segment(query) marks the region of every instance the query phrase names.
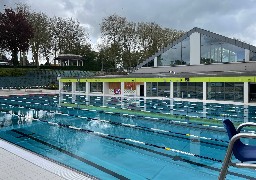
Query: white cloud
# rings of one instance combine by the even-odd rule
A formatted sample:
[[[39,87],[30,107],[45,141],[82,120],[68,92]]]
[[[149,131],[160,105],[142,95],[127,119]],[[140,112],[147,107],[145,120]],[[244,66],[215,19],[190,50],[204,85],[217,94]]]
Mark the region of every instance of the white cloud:
[[[90,0],[14,0],[10,1],[6,0],[1,0],[0,7],[3,7],[3,3],[13,7],[15,2],[23,2],[29,4],[33,10],[45,12],[48,16],[72,17],[78,19],[84,26],[88,28],[92,42],[97,42],[100,36],[100,24],[103,18],[115,13],[126,18],[130,21],[139,22],[155,22],[164,27],[174,28],[187,31],[195,27],[199,27],[226,36],[233,38],[234,37],[240,39],[256,46],[256,24],[253,20],[256,15],[256,0],[237,1],[231,0],[170,0]]]

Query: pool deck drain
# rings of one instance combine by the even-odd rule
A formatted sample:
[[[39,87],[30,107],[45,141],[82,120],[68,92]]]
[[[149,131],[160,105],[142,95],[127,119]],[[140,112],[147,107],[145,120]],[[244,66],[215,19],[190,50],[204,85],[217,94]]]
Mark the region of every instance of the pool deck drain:
[[[62,180],[66,179],[71,180],[86,180],[90,179],[90,178],[55,163],[54,163],[36,155],[18,147],[0,139],[0,180],[9,180],[7,179],[14,180],[53,180],[51,179],[58,180]]]

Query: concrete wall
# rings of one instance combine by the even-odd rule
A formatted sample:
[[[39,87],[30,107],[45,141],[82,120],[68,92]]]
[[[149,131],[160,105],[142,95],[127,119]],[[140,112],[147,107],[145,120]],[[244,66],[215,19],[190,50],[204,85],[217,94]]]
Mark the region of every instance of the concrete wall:
[[[200,63],[200,48],[201,50],[200,43],[200,33],[196,32],[190,35],[190,65],[199,65]]]
[[[176,73],[183,72],[206,72],[221,71],[225,72],[226,71],[255,71],[256,67],[256,62],[248,62],[244,63],[238,63],[220,64],[201,65],[188,66],[184,66],[166,67],[162,67],[152,68],[146,67],[148,68],[142,68],[133,73],[136,74],[141,74],[145,73],[145,74],[164,73],[168,73],[171,71],[178,72]]]

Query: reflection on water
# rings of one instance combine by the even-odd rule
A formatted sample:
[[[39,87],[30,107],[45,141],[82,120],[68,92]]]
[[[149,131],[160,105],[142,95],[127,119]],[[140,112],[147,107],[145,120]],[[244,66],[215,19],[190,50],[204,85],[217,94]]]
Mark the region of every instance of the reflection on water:
[[[171,99],[152,99],[137,97],[126,97],[104,96],[95,96],[91,95],[86,97],[86,102],[83,96],[76,95],[76,104],[81,105],[86,105],[111,108],[150,112],[155,113],[168,114],[194,118],[204,118],[222,121],[227,118],[233,121],[242,122],[254,122],[256,119],[256,113],[255,115],[256,108],[255,106],[251,106],[239,104],[233,103],[235,104],[209,102],[187,101]],[[68,97],[71,95],[63,95],[64,103],[72,103],[72,99]]]
[[[107,124],[107,123],[94,120],[87,123],[89,124],[86,125],[86,129],[87,127],[88,129],[92,127],[102,129],[106,129],[112,127],[112,125],[111,124]]]

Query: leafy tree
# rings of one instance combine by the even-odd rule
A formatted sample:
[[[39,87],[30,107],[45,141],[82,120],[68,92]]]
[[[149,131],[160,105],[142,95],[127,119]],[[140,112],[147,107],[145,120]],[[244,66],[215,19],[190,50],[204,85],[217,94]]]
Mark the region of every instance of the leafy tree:
[[[0,44],[1,48],[12,53],[12,61],[14,66],[18,66],[18,52],[21,51],[23,52],[28,50],[29,48],[29,40],[34,37],[33,29],[26,16],[23,12],[24,11],[20,10],[17,12],[11,9],[5,9],[4,13],[0,13]]]
[[[49,54],[51,47],[51,42],[50,23],[50,19],[43,13],[38,13],[34,12],[29,14],[29,19],[33,27],[34,31],[34,37],[30,39],[31,48],[34,62],[35,61],[35,66],[39,67],[39,58],[40,54],[42,54],[47,58],[45,59],[49,58]]]
[[[122,35],[126,26],[127,21],[126,18],[121,17],[114,14],[108,17],[103,19],[103,21],[101,25],[101,31],[103,40],[105,44],[104,43],[105,48],[104,48],[107,54],[107,61],[112,61],[115,65],[113,68],[117,69],[116,68],[122,64],[122,50],[123,39]]]
[[[74,51],[71,52],[74,54],[81,55],[83,58],[84,70],[93,71],[100,71],[101,69],[101,65],[98,61],[97,59],[98,53],[92,50],[91,46],[87,44],[85,45],[81,45],[79,49],[77,49]]]
[[[98,53],[94,51],[90,50],[88,51],[87,51],[85,56],[84,57],[85,60],[84,61],[85,70],[92,71],[100,71],[101,69],[101,64],[100,59],[96,58],[98,57]]]
[[[30,11],[30,6],[26,5],[28,4],[22,3],[17,3],[16,6],[15,11],[17,12],[21,11],[25,17],[29,19]],[[22,51],[18,52],[20,53],[20,61],[19,65],[24,65],[22,66],[29,64],[29,63],[27,59],[26,51]],[[34,29],[33,30],[34,32]]]
[[[34,32],[34,36],[30,41],[30,50],[31,50],[34,63],[38,68],[39,66],[39,60],[40,56],[46,57],[47,63],[45,64],[49,64],[49,58],[52,47],[52,40],[51,25],[50,18],[45,14],[41,12],[36,12],[32,11],[28,5],[23,3],[18,3],[16,8],[16,12],[17,11],[21,10],[27,17],[33,28]],[[27,58],[23,56],[23,61]],[[25,54],[24,52],[21,54]]]
[[[88,44],[87,43],[88,36],[86,33],[85,29],[81,26],[79,22],[74,20],[71,18],[65,19],[58,17],[54,17],[51,21],[53,22],[51,27],[52,29],[53,40],[54,52],[55,58],[57,54],[58,53],[63,54],[61,53],[70,54],[76,54],[79,50],[83,48],[83,46]]]
[[[174,29],[164,28],[164,29],[157,24],[155,23],[138,23],[137,34],[138,32],[139,43],[141,50],[142,48],[143,53],[140,62],[147,58],[151,56],[156,52],[167,46],[170,43],[174,41],[183,35],[185,33],[182,31],[178,31]]]
[[[114,14],[108,17],[104,18],[101,24],[101,30],[103,42],[103,47],[105,47],[100,49],[105,53],[100,53],[101,56],[106,55],[100,58],[107,62],[103,63],[108,65],[110,61],[114,63],[114,68],[121,67],[125,69],[128,69],[135,66],[158,51],[165,47],[170,43],[180,37],[185,32],[174,30],[176,29],[163,28],[159,25],[155,23],[143,23],[145,22],[136,23],[127,21],[127,19]]]
[[[101,71],[108,71],[112,69],[112,70],[116,69],[115,64],[115,63],[112,59],[112,55],[111,48],[104,45],[100,45],[100,50],[98,54],[98,58],[97,59],[99,63],[101,66]]]
[[[138,36],[136,32],[136,23],[130,22],[126,22],[125,27],[122,32],[121,36],[122,38],[122,47],[123,51],[122,54],[123,68],[127,69],[136,65],[137,63],[137,59],[139,54],[138,51]]]

